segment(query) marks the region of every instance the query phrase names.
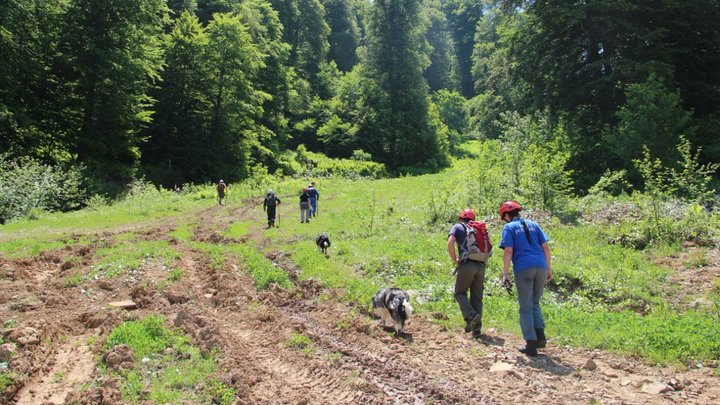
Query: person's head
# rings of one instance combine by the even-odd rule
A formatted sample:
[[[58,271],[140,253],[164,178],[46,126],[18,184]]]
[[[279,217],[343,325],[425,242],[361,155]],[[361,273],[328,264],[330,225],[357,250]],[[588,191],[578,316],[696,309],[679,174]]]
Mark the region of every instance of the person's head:
[[[500,209],[500,219],[508,222],[515,218],[520,216],[519,212],[523,209],[518,202],[511,200],[509,200],[501,204]]]
[[[474,221],[476,219],[476,215],[472,209],[469,208],[464,210],[459,214],[459,219],[464,222],[468,222],[472,220]]]
[[[315,186],[315,181],[311,181],[310,184],[311,186]]]
[[[307,188],[303,188],[302,191],[303,193],[307,192]]]
[[[268,189],[267,192],[267,194],[273,194],[273,190],[272,189]]]
[[[221,180],[220,178],[219,183],[224,184],[224,180],[222,178]]]

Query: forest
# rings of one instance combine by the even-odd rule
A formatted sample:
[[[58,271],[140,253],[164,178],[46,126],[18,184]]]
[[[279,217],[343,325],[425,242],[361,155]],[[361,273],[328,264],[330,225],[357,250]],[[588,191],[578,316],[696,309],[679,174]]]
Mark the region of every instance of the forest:
[[[298,175],[317,164],[305,152],[377,167],[382,176],[431,173],[448,166],[466,139],[499,140],[527,162],[541,162],[562,177],[560,188],[579,196],[605,178],[622,178],[620,189],[645,189],[645,179],[635,162],[642,160],[681,174],[688,169],[681,148],[706,175],[717,175],[720,145],[716,140],[720,122],[720,3],[713,0],[598,0],[594,1],[452,0],[7,0],[0,2],[0,158],[4,206],[3,221],[28,212],[22,207],[68,210],[85,205],[89,197],[113,198],[136,178],[167,188],[268,175]]]

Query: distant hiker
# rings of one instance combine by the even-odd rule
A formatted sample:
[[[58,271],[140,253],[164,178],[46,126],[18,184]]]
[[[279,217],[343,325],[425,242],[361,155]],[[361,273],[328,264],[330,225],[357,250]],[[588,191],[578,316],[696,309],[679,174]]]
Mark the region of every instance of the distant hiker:
[[[263,209],[267,212],[268,228],[275,226],[276,212],[276,207],[282,202],[274,193],[272,189],[268,189],[264,199],[263,205]]]
[[[519,304],[519,322],[526,345],[519,348],[520,352],[532,357],[537,356],[537,349],[546,347],[545,327],[544,320],[539,303],[542,296],[546,283],[552,279],[551,260],[548,238],[536,222],[526,219],[521,219],[519,213],[522,209],[519,203],[512,201],[506,201],[500,207],[500,219],[506,222],[503,228],[500,245],[504,251],[503,260],[503,281],[504,285],[510,285],[509,270],[512,261]]]
[[[301,223],[309,223],[310,214],[310,208],[309,197],[307,188],[303,188],[300,197],[300,213]]]
[[[475,234],[474,228],[470,227],[470,222],[475,220],[476,216],[472,209],[465,209],[459,215],[459,222],[451,227],[447,242],[447,249],[454,266],[454,275],[456,275],[454,295],[466,323],[465,332],[472,332],[473,338],[479,338],[481,334],[483,303],[484,280],[486,265],[485,261],[487,257],[483,259],[470,255],[468,242],[470,233]],[[457,255],[455,248],[457,244]]]
[[[217,185],[216,188],[218,197],[218,201],[219,205],[222,205],[222,203],[225,197],[227,187],[223,180],[221,179]]]
[[[315,185],[315,181],[312,181],[308,187],[307,192],[309,197],[310,207],[310,215],[313,217],[317,217],[317,200],[319,200],[319,196],[320,194]]]

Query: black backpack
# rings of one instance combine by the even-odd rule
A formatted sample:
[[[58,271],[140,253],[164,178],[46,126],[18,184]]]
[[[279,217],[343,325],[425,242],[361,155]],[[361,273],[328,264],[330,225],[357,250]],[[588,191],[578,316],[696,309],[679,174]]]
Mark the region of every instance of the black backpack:
[[[268,193],[265,197],[265,201],[264,203],[266,207],[275,207],[276,205],[276,198],[274,194],[270,193]]]

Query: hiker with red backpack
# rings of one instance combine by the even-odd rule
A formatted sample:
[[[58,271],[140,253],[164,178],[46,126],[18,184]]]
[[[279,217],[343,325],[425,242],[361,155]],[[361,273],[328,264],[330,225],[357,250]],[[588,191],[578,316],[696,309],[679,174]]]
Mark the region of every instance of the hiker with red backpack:
[[[466,323],[465,332],[472,332],[473,338],[480,338],[481,334],[484,284],[486,263],[492,253],[492,248],[485,224],[480,221],[475,221],[476,217],[473,209],[465,209],[459,215],[459,221],[450,230],[447,242],[448,252],[455,268],[453,273],[456,277],[454,291],[454,296]]]
[[[503,260],[503,284],[510,285],[509,270],[512,261],[516,289],[519,303],[519,320],[523,337],[526,341],[526,345],[519,348],[520,352],[532,357],[537,356],[537,349],[546,347],[547,340],[544,332],[545,324],[539,303],[546,284],[552,279],[551,260],[548,238],[536,222],[528,219],[521,219],[519,213],[522,209],[519,203],[512,201],[506,201],[500,207],[500,219],[506,222],[503,228],[500,245],[504,251]]]

